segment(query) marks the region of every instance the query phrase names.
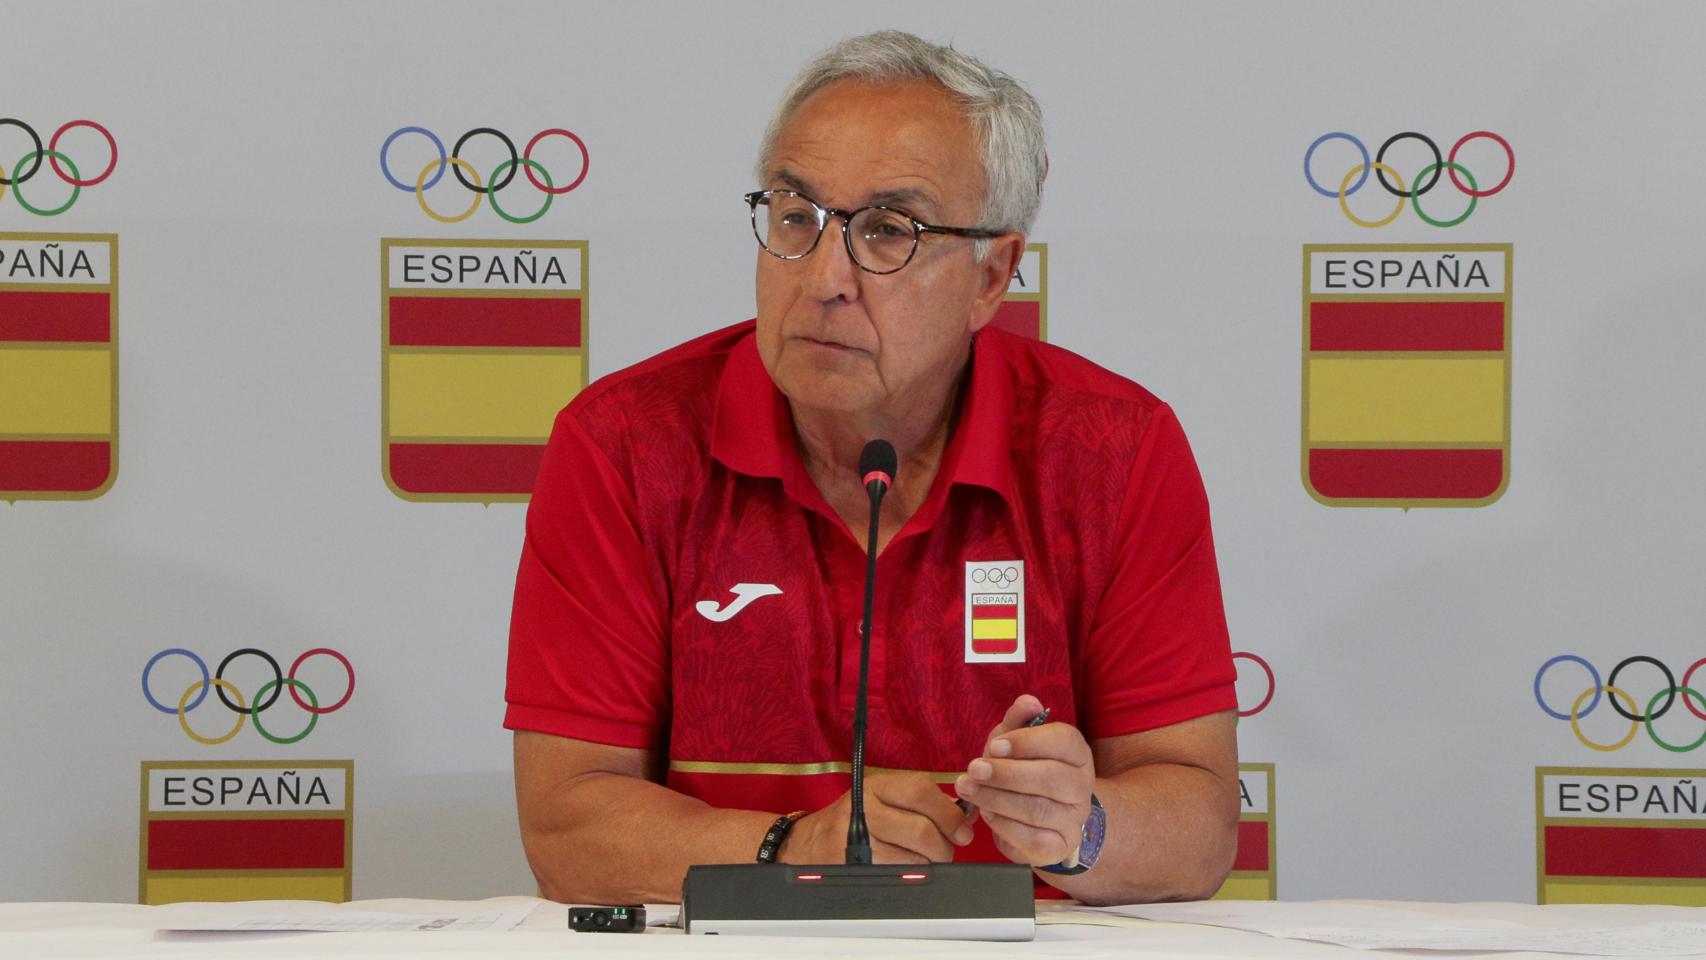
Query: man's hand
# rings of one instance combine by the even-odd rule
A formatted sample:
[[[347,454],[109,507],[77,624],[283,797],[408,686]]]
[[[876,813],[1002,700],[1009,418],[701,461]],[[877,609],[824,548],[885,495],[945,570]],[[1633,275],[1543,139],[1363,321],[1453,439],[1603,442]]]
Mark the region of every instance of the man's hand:
[[[1079,848],[1083,826],[1089,817],[1096,770],[1090,747],[1076,726],[1056,722],[1028,728],[1027,723],[1044,709],[1042,703],[1029,694],[1018,697],[986,740],[984,755],[972,761],[955,783],[959,797],[977,806],[991,829],[998,849],[1012,861],[1042,867],[1064,861]]]
[[[918,772],[866,775],[865,782],[865,812],[874,863],[922,863],[951,860],[954,848],[970,842],[974,832],[960,808],[928,777]],[[851,790],[829,806],[801,818],[782,847],[782,861],[796,864],[835,864],[844,862],[851,807]]]

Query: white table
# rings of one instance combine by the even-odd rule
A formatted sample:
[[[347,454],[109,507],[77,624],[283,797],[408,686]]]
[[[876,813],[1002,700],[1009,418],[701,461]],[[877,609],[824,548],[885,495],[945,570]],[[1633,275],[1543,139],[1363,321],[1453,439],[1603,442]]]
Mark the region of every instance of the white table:
[[[1561,954],[1363,951],[1321,943],[1280,939],[1244,931],[1088,914],[1055,904],[1041,904],[1036,941],[1022,944],[849,939],[686,937],[679,930],[649,929],[644,935],[578,934],[567,931],[565,906],[529,898],[497,898],[478,905],[535,904],[519,928],[502,932],[323,933],[163,933],[192,915],[257,913],[256,904],[179,904],[159,907],[90,903],[0,903],[0,958],[63,960],[70,958],[300,958],[304,960],[380,957],[508,958],[602,956],[685,957],[907,957],[980,956],[1026,958],[1273,958],[1494,957],[1508,960]],[[1590,923],[1617,925],[1675,920],[1681,908],[1628,906],[1546,907],[1515,904],[1441,904],[1385,903],[1368,905],[1429,912],[1444,922],[1480,918],[1556,926]],[[280,905],[295,911],[371,911],[429,914],[450,905],[463,910],[475,904],[419,900],[372,900],[340,905]]]

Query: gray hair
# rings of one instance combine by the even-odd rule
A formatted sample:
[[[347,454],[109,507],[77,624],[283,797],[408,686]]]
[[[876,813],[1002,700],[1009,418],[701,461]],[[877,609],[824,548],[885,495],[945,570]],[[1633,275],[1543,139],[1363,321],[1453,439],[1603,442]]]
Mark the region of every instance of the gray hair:
[[[758,176],[762,184],[775,143],[785,125],[808,97],[828,84],[845,79],[882,83],[917,79],[940,83],[960,104],[973,129],[986,179],[979,228],[1028,233],[1040,208],[1042,188],[1047,168],[1041,110],[1034,98],[1010,76],[957,51],[900,31],[881,31],[841,41],[810,62],[788,88],[766,130],[759,153]],[[980,262],[988,253],[989,240],[978,240],[973,253]]]

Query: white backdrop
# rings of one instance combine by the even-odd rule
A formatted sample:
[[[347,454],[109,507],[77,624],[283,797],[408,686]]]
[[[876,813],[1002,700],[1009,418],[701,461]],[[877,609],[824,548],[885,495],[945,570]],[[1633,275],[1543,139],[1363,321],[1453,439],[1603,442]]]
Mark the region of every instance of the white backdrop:
[[[532,891],[515,829],[508,733],[500,729],[507,621],[524,505],[409,503],[389,492],[380,473],[379,239],[389,237],[586,240],[592,377],[752,313],[753,245],[743,203],[756,143],[777,95],[809,56],[841,36],[892,26],[953,44],[1022,79],[1045,107],[1052,169],[1034,239],[1049,244],[1049,338],[1141,382],[1175,406],[1194,444],[1211,498],[1234,647],[1262,654],[1279,676],[1273,705],[1240,726],[1244,759],[1276,763],[1280,896],[1533,900],[1536,766],[1688,767],[1645,737],[1602,758],[1534,705],[1534,670],[1554,654],[1578,653],[1601,669],[1640,653],[1682,670],[1706,653],[1702,406],[1705,195],[1693,186],[1706,145],[1706,8],[1694,3],[868,3],[846,5],[541,3],[0,4],[0,112],[46,132],[84,116],[105,123],[121,147],[115,175],[51,221],[0,198],[0,233],[51,230],[119,235],[119,471],[113,489],[94,501],[0,503],[0,899],[135,899],[139,761],[354,759],[356,896],[475,896]],[[1512,482],[1500,501],[1480,509],[1331,509],[1310,499],[1299,480],[1299,267],[1303,243],[1514,243]],[[217,748],[196,744],[138,693],[142,663],[169,646],[217,657],[256,646],[286,661],[313,647],[342,650],[360,675],[355,697],[300,745],[276,746],[248,732]],[[1379,231],[1355,227],[1300,177],[1302,151],[1321,133],[1344,130],[1370,144],[1415,129],[1446,145],[1472,130],[1499,131],[1519,159],[1510,187],[1447,231],[1405,216]],[[511,226],[485,209],[457,226],[431,222],[375,169],[380,142],[406,124],[446,136],[489,125],[521,140],[551,126],[575,130],[592,155],[587,181],[533,225]],[[17,128],[0,127],[0,165],[31,147]],[[1580,685],[1559,682],[1550,702],[1565,709]],[[1614,741],[1615,717],[1584,732]]]

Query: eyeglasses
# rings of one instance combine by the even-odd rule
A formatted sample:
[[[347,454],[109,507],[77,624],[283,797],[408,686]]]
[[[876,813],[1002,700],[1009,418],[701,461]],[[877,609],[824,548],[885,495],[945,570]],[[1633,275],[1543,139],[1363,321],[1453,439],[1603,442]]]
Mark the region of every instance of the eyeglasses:
[[[852,211],[823,207],[809,197],[791,190],[755,191],[744,196],[751,209],[754,234],[764,250],[783,260],[801,259],[814,251],[831,216],[843,219],[843,240],[854,263],[867,272],[880,275],[896,273],[911,261],[925,232],[983,239],[1001,236],[1003,231],[933,225],[922,222],[899,210],[882,206],[868,206]]]

